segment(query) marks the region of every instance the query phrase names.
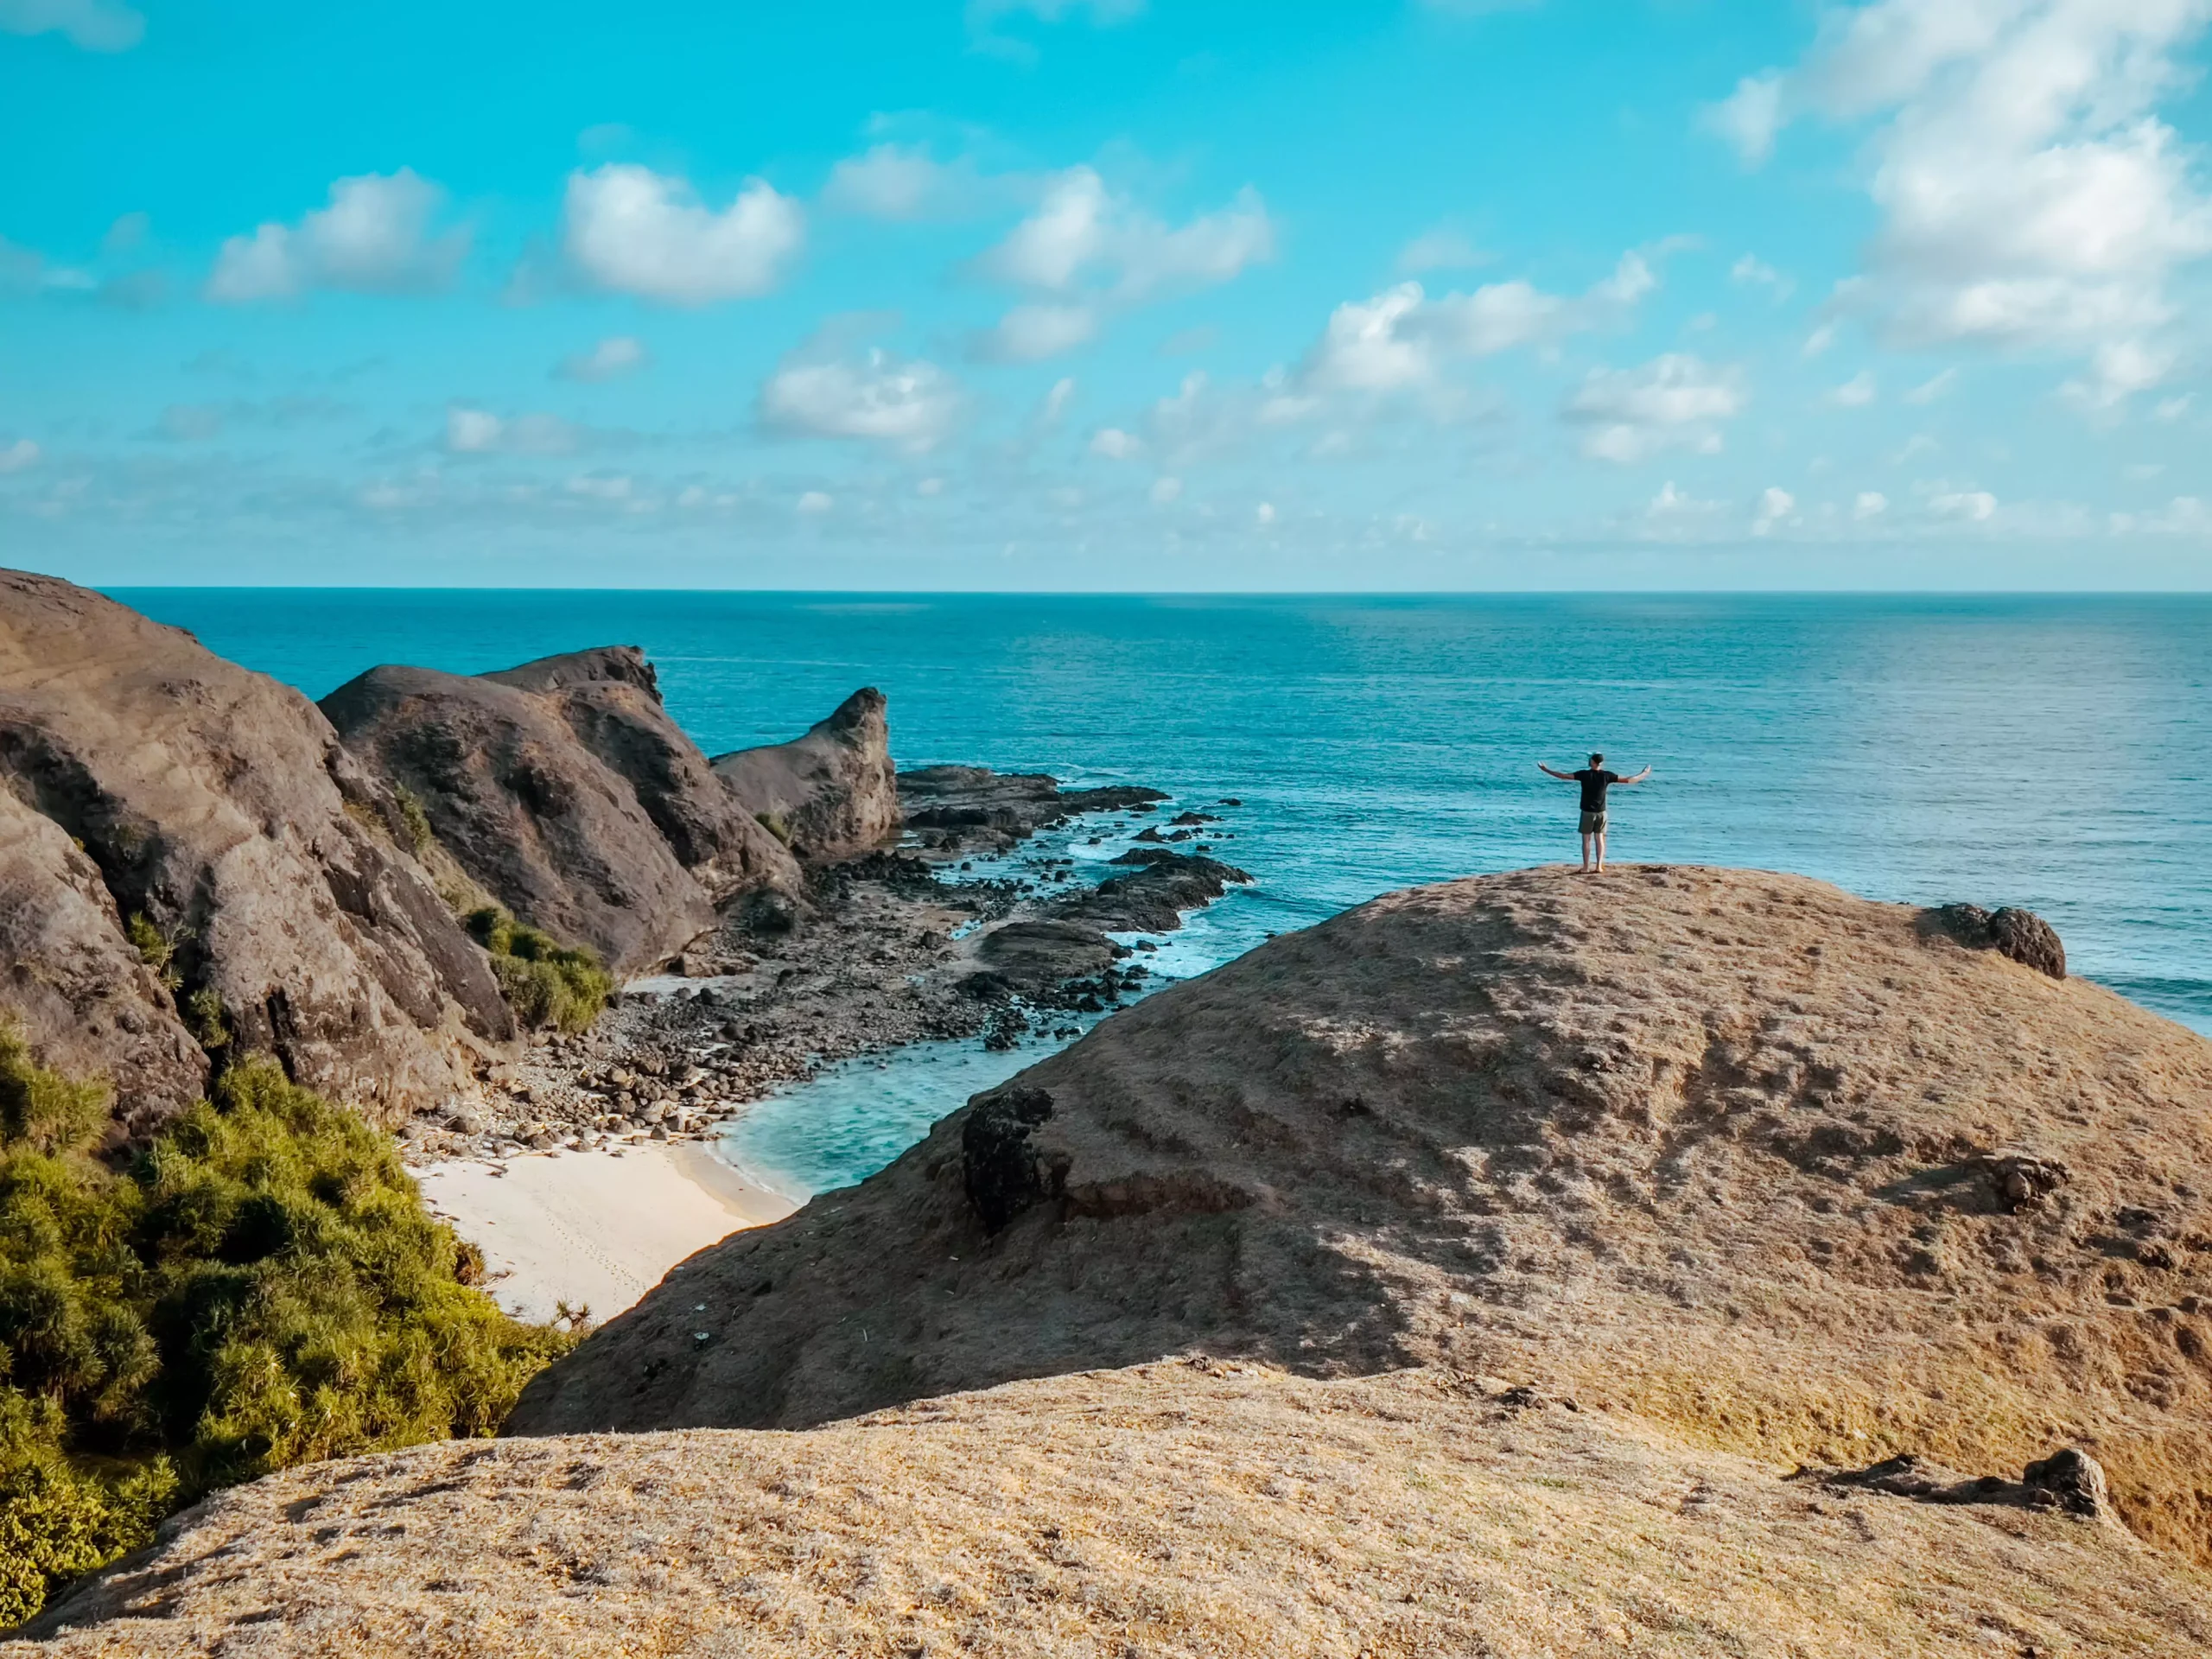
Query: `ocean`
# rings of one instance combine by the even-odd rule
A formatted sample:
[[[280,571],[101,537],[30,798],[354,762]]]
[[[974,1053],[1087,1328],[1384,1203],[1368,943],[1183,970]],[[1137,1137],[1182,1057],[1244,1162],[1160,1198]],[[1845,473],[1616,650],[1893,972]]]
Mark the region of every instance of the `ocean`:
[[[595,644],[636,643],[655,660],[670,712],[710,753],[793,736],[862,683],[885,690],[899,765],[954,761],[1157,785],[1203,809],[1235,797],[1217,853],[1258,878],[1177,935],[1160,967],[1182,977],[1392,887],[1577,856],[1574,788],[1543,777],[1538,760],[1569,771],[1598,749],[1617,772],[1653,766],[1650,782],[1615,798],[1612,857],[1797,870],[1879,899],[2027,906],[2058,928],[2074,969],[2204,1033],[2212,1020],[2212,598],[2031,596],[1064,597],[363,590],[134,589],[115,596],[316,697],[381,661],[476,672]],[[1011,1061],[950,1046],[837,1069],[740,1119],[728,1149],[734,1160],[798,1192],[820,1191],[869,1173]]]

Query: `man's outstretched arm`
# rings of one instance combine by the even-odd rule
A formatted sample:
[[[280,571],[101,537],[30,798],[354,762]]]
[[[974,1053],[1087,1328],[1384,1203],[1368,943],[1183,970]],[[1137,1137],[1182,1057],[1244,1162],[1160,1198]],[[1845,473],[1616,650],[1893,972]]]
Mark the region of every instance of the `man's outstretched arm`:
[[[1647,779],[1651,774],[1652,767],[1649,764],[1641,771],[1633,776],[1622,778],[1617,780],[1619,785],[1625,785],[1638,784]]]
[[[1570,773],[1560,772],[1542,762],[1537,762],[1539,769],[1554,778],[1565,781],[1576,781]]]

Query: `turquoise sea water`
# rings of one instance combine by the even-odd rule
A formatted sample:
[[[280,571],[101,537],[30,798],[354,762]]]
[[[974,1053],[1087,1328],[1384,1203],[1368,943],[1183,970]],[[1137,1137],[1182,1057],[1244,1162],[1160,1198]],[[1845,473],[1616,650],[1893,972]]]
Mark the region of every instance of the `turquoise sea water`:
[[[1167,967],[1189,973],[1395,886],[1575,856],[1573,788],[1542,778],[1536,760],[1568,769],[1595,747],[1624,772],[1652,764],[1654,780],[1617,801],[1613,856],[1791,868],[1883,899],[2027,905],[2058,927],[2075,969],[2202,1031],[2212,1020],[2212,598],[2031,597],[1079,598],[196,589],[118,591],[126,602],[194,631],[211,648],[320,696],[371,664],[392,660],[473,672],[598,643],[638,643],[658,662],[670,710],[709,752],[794,735],[862,683],[887,691],[899,765],[950,760],[1156,784],[1193,803],[1241,798],[1223,853],[1261,878],[1179,935]],[[741,1154],[809,1192],[863,1175],[987,1080],[956,1054],[837,1071],[755,1116]]]

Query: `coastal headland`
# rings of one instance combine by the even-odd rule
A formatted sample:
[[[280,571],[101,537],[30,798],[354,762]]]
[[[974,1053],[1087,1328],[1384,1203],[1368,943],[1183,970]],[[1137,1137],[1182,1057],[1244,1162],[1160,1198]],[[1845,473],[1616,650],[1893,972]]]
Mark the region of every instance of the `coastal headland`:
[[[1102,797],[961,767],[894,772],[881,701],[862,694],[779,753],[705,758],[664,718],[643,657],[609,650],[521,666],[478,687],[385,674],[378,696],[331,715],[67,584],[10,577],[0,672],[10,1013],[39,1063],[114,1079],[110,1154],[121,1160],[213,1077],[299,1077],[397,1132],[430,1201],[513,1235],[508,1294],[584,1265],[613,1305],[658,1281],[524,1384],[499,1438],[383,1444],[210,1492],[134,1553],[67,1587],[1,1651],[63,1654],[1215,1654],[2088,1655],[2212,1649],[2212,1043],[2068,973],[2063,941],[2017,908],[1877,904],[1796,875],[1685,866],[1515,871],[1389,893],[1193,980],[1152,990],[1134,944],[1238,881],[1221,817],[1131,787]],[[954,1109],[887,1169],[785,1214],[698,1163],[711,1118],[831,1058],[927,1036],[1001,1042],[1096,1020],[1074,1041]],[[1095,881],[1034,841],[1047,823],[1100,841]],[[608,1250],[585,1193],[650,1221]],[[239,1214],[282,1255],[247,1162]],[[406,1090],[367,1080],[377,1055],[397,1057]],[[721,1229],[661,1277],[656,1259]]]

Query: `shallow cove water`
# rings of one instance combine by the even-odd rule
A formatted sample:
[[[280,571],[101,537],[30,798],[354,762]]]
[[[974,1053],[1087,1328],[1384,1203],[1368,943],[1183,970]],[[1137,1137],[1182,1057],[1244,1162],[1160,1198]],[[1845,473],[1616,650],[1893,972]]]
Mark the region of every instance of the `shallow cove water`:
[[[952,761],[1154,784],[1224,819],[1217,853],[1260,878],[1162,943],[1161,973],[1182,977],[1394,887],[1575,856],[1573,790],[1536,772],[1538,759],[1567,770],[1599,748],[1616,771],[1654,766],[1652,782],[1615,798],[1613,857],[1794,869],[1881,899],[2026,905],[2058,927],[2075,969],[2206,1033],[2212,1017],[2212,598],[1592,596],[1530,598],[1102,598],[362,590],[139,589],[116,596],[317,697],[380,661],[477,672],[593,644],[638,643],[656,660],[670,710],[709,753],[793,736],[862,683],[887,691],[899,765]],[[1045,1052],[983,1057],[951,1044],[837,1068],[759,1107],[732,1127],[731,1157],[799,1194],[863,1179],[972,1092]]]

